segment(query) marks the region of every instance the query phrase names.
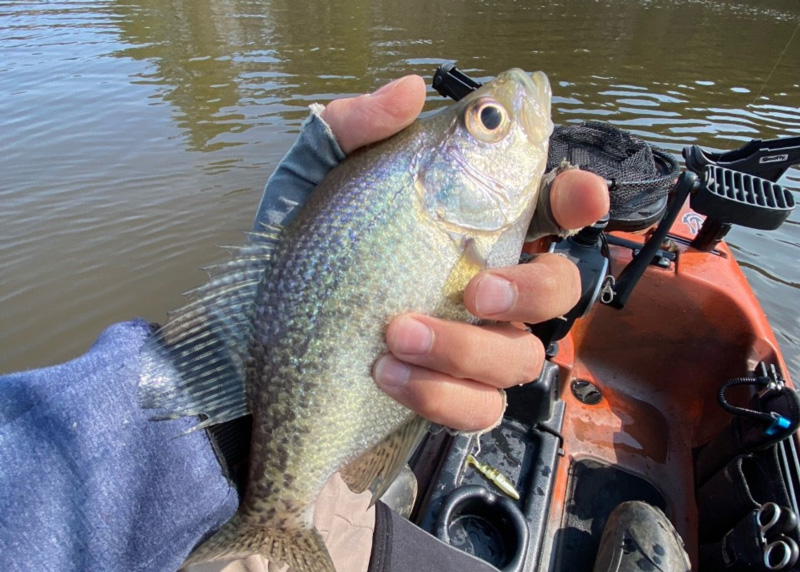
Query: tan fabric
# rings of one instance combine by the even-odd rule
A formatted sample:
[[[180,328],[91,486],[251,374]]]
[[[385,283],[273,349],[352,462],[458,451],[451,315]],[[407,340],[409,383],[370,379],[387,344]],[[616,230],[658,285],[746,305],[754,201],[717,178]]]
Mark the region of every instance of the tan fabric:
[[[320,495],[315,510],[314,523],[323,538],[330,553],[337,570],[341,572],[366,572],[369,563],[375,520],[375,509],[369,506],[371,495],[368,491],[359,495],[352,493],[337,472],[328,482]],[[238,560],[215,562],[192,566],[182,569],[185,572],[287,572],[288,566],[269,563],[261,555]]]

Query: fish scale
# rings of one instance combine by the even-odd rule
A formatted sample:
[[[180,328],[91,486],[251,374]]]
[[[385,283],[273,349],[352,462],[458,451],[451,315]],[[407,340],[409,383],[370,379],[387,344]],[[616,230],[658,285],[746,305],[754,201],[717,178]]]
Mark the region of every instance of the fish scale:
[[[320,204],[310,204],[306,213],[323,212],[323,216],[301,215],[286,238],[286,244],[293,244],[292,234],[305,237],[301,243],[320,255],[296,247],[278,251],[274,260],[275,271],[265,282],[265,290],[258,295],[274,300],[285,286],[304,295],[296,296],[295,327],[284,327],[286,313],[277,305],[262,304],[256,319],[256,324],[270,324],[262,339],[256,326],[258,346],[275,349],[256,355],[257,366],[263,369],[259,378],[270,384],[270,391],[256,389],[254,395],[263,397],[267,420],[265,427],[278,425],[286,409],[297,402],[294,392],[303,391],[307,406],[319,414],[300,426],[292,426],[291,430],[310,436],[310,441],[294,448],[295,467],[272,467],[275,477],[250,473],[251,482],[266,479],[279,480],[282,470],[298,470],[308,477],[303,481],[319,488],[329,475],[332,453],[337,464],[352,460],[352,450],[366,450],[413,415],[377,388],[370,377],[371,363],[385,348],[382,332],[375,324],[385,324],[387,317],[404,311],[424,309],[426,300],[418,293],[432,290],[409,282],[409,260],[422,264],[412,245],[435,248],[430,236],[401,241],[399,237],[428,234],[414,219],[409,195],[389,201],[371,179],[356,179],[344,194],[329,196],[320,193]],[[288,355],[299,358],[304,380],[297,384],[283,359]],[[362,300],[373,292],[386,293],[388,277],[393,277],[392,291],[405,295],[379,296],[366,308]],[[428,265],[423,274],[443,284],[448,275]],[[316,275],[338,278],[320,293]],[[330,242],[342,244],[342,248],[320,250],[319,246]],[[319,439],[319,425],[333,438],[329,441]],[[352,388],[346,388],[330,377],[332,371]],[[353,265],[363,270],[357,274],[341,271]],[[282,332],[282,339],[275,339],[267,332],[273,329]],[[356,420],[350,416],[350,411],[366,411]],[[351,228],[359,228],[359,236],[351,241]],[[312,350],[305,342],[312,338],[317,344]],[[277,392],[279,397],[269,402],[269,396]],[[356,421],[365,428],[351,429]],[[272,439],[270,443],[281,444],[282,439]],[[383,189],[394,182],[384,180]],[[395,182],[397,188],[407,187],[401,182]],[[371,404],[367,410],[362,405],[365,401]],[[285,389],[278,384],[277,380],[285,382]],[[342,405],[343,395],[350,402]]]
[[[550,135],[550,89],[545,75],[510,70],[457,104],[418,121],[386,141],[353,154],[326,177],[289,227],[254,234],[238,258],[220,267],[208,285],[196,291],[191,302],[144,346],[141,388],[143,406],[162,409],[163,417],[207,413],[203,427],[252,412],[253,424],[248,486],[238,514],[191,554],[187,564],[259,553],[272,560],[289,563],[295,572],[334,572],[334,566],[313,523],[313,503],[326,482],[337,470],[354,492],[372,491],[374,501],[388,487],[429,424],[378,389],[370,373],[376,359],[386,351],[385,330],[392,317],[405,312],[423,313],[447,319],[476,322],[462,304],[463,290],[469,280],[486,267],[515,264],[536,202]],[[226,290],[248,278],[229,301]],[[487,125],[482,118],[486,108],[494,120]],[[191,350],[176,361],[177,347]]]

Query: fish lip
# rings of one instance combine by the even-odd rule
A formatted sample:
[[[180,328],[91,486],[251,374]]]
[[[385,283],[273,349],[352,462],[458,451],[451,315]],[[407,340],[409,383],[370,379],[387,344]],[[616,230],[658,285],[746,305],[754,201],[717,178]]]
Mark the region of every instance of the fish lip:
[[[512,82],[519,87],[513,99],[513,105],[525,132],[531,143],[536,144],[545,139],[549,138],[553,130],[553,125],[551,117],[551,90],[548,78],[543,72],[535,72],[530,74],[519,68],[512,68],[500,75],[504,82]]]
[[[511,68],[503,74],[510,76],[510,79],[518,83],[522,84],[526,91],[530,92],[531,95],[535,95],[538,91],[538,88],[533,79],[533,74],[529,74],[520,68]]]
[[[494,80],[499,83],[511,83],[519,85],[522,89],[526,97],[532,97],[536,98],[540,95],[540,91],[539,87],[533,78],[535,74],[530,74],[519,68],[512,68],[500,74]]]

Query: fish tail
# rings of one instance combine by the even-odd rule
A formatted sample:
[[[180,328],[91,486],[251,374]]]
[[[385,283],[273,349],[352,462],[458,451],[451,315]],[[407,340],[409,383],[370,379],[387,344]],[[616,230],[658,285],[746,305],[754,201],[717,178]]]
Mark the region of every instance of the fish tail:
[[[243,558],[255,554],[260,554],[272,562],[289,564],[291,572],[337,572],[321,536],[314,526],[305,528],[283,529],[266,528],[262,525],[246,522],[237,515],[215,534],[191,553],[184,566],[212,561]]]

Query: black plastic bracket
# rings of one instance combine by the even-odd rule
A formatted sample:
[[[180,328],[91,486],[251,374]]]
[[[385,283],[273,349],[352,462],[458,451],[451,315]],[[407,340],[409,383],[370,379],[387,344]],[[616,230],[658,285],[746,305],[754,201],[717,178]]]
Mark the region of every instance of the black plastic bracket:
[[[616,235],[610,234],[606,236],[606,240],[609,245],[618,246],[630,249],[634,257],[638,256],[643,246],[641,243],[622,238]],[[675,253],[664,249],[660,247],[655,254],[649,264],[662,268],[669,268],[670,264],[674,262],[677,257]]]
[[[703,181],[696,191],[692,193],[690,203],[693,210],[708,217],[691,246],[699,250],[707,251],[713,248],[726,234],[733,224],[761,230],[774,230],[781,226],[795,207],[795,203],[791,193],[779,185],[766,179],[714,165],[708,165],[702,173]]]
[[[717,165],[741,172],[748,173],[775,182],[793,165],[800,164],[800,136],[796,137],[782,138],[763,141],[758,139],[752,140],[741,148],[723,153],[715,153],[704,150],[697,145],[684,148],[683,153],[687,168],[700,175],[708,165]]]
[[[557,396],[559,381],[559,367],[547,361],[541,376],[537,381],[509,391],[509,405],[501,425],[479,437],[480,449],[478,453],[474,436],[463,434],[447,436],[444,443],[431,442],[431,451],[419,455],[420,463],[435,462],[434,470],[424,479],[413,520],[422,528],[460,548],[484,559],[504,572],[534,572],[545,538],[547,520],[559,459],[564,453],[563,437],[560,433],[565,413],[565,404]],[[467,454],[474,454],[480,462],[496,469],[513,483],[520,495],[519,501],[504,496],[486,476],[466,463]],[[426,471],[425,467],[411,465],[415,472]],[[480,530],[480,534],[469,536],[472,530]]]
[[[473,91],[479,88],[482,84],[473,80],[455,68],[455,64],[449,63],[440,66],[436,71],[433,78],[432,85],[442,96],[451,98],[456,101],[458,101]]]

